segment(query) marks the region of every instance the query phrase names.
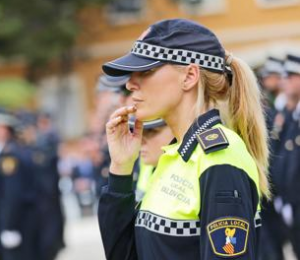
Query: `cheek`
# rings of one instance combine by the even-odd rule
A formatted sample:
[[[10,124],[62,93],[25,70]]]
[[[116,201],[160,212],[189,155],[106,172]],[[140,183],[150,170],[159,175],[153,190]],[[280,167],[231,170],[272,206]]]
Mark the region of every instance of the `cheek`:
[[[165,110],[169,110],[175,108],[173,107],[177,106],[181,98],[181,93],[180,88],[176,85],[166,84],[161,86],[161,90],[154,95],[153,96],[152,102],[159,107],[160,107]]]
[[[162,153],[161,147],[168,145],[172,140],[174,137],[171,131],[172,130],[167,129],[165,130],[163,130],[165,131],[161,133],[160,132],[161,136],[155,140],[156,143],[159,151]]]
[[[155,151],[155,154],[160,156],[163,152],[161,148],[161,147],[166,146],[169,142],[162,136],[155,136],[157,137],[153,138],[152,143],[151,142],[153,151]]]

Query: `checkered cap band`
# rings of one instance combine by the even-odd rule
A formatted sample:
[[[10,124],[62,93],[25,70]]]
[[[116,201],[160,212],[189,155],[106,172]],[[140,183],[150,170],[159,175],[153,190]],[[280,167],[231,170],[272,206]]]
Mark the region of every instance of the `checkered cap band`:
[[[167,61],[179,63],[184,64],[189,64],[193,63],[197,64],[201,67],[209,69],[220,72],[224,72],[225,68],[225,60],[221,57],[211,55],[198,52],[196,52],[180,49],[172,49],[168,48],[137,41],[134,45],[131,51],[132,54],[149,58],[156,60]]]
[[[142,227],[154,232],[165,235],[181,237],[200,236],[200,220],[173,220],[145,211],[139,211],[135,223],[135,227]]]
[[[284,68],[285,66],[285,71],[288,73],[293,73],[300,74],[300,63],[290,60],[287,60],[285,63]]]

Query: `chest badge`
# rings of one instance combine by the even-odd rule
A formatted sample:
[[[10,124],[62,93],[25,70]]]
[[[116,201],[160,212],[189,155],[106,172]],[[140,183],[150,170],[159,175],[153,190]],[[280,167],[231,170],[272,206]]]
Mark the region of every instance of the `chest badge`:
[[[249,229],[249,223],[246,221],[238,218],[230,217],[228,218],[224,218],[214,221],[207,225],[207,230],[211,246],[213,251],[217,256],[226,257],[240,256],[246,252]]]
[[[11,157],[5,157],[7,158],[3,158],[1,162],[1,169],[4,175],[10,175],[14,174],[15,171],[17,166],[17,160],[15,158]]]

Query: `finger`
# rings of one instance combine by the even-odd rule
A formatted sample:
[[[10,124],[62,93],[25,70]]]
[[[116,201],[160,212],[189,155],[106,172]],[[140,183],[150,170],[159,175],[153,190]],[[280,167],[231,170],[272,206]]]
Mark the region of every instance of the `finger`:
[[[126,116],[130,114],[130,113],[134,113],[136,111],[136,107],[134,106],[125,106],[127,107],[123,107],[116,110],[110,117],[110,119],[117,118],[115,117],[122,116]]]
[[[129,116],[128,115],[124,115],[120,117],[122,118],[121,121],[122,122],[126,122],[127,123],[129,119]]]
[[[120,116],[117,117],[112,119],[107,122],[106,127],[107,133],[111,133],[115,128],[117,126],[119,125],[117,124],[120,124],[122,120],[122,117]]]

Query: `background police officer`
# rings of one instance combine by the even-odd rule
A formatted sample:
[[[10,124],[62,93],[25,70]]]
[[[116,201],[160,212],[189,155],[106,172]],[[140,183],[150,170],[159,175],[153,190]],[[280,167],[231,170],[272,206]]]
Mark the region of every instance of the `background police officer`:
[[[64,219],[61,206],[60,197],[60,193],[58,185],[59,177],[57,166],[58,160],[58,153],[57,151],[59,143],[59,137],[53,126],[52,120],[50,115],[46,113],[42,113],[38,115],[37,124],[37,133],[35,149],[33,156],[33,161],[35,165],[37,179],[38,193],[38,220],[37,224],[39,227],[39,253],[42,260],[53,260],[64,246],[64,240],[63,236],[64,226]]]
[[[282,111],[285,105],[285,95],[283,92],[282,84],[283,82],[282,78],[284,70],[283,61],[269,56],[259,74],[262,88],[265,93],[266,113],[266,118],[267,124],[270,134],[276,135],[278,136],[281,132],[280,122],[274,122],[274,118],[283,118]],[[263,200],[262,214],[263,222],[261,235],[262,237],[261,242],[262,244],[260,248],[260,260],[283,260],[283,247],[286,237],[285,227],[281,218],[281,216],[275,209],[272,201]],[[274,137],[271,142],[271,146],[272,154],[274,155],[279,153],[281,143],[279,139]],[[273,176],[275,168],[273,167],[276,163],[277,158],[271,156],[270,179],[273,183],[274,176]],[[272,190],[275,195],[277,190]]]
[[[297,190],[299,189],[300,179],[300,164],[299,160],[300,156],[300,57],[292,55],[289,55],[285,64],[285,67],[287,75],[287,86],[295,98],[294,108],[289,121],[283,147],[285,156],[286,166],[282,172],[281,171],[282,195],[283,205],[281,211],[284,221],[289,231],[289,238],[293,246],[294,251],[298,259],[300,259],[300,250],[299,246],[300,232],[300,199]]]
[[[35,259],[34,248],[32,236],[32,231],[30,228],[30,223],[34,223],[34,219],[31,218],[34,211],[34,182],[32,178],[30,162],[26,156],[23,147],[17,144],[15,136],[16,120],[13,116],[7,113],[1,113],[0,116],[0,237],[2,252],[2,256],[3,260],[26,260]]]
[[[139,202],[141,201],[148,189],[151,182],[151,177],[158,163],[160,157],[163,153],[162,147],[168,145],[174,137],[170,129],[162,119],[158,119],[143,123],[143,135],[140,155],[139,162],[139,171],[137,183],[136,188],[136,201]],[[134,120],[132,117],[129,124],[132,129],[134,126]]]

